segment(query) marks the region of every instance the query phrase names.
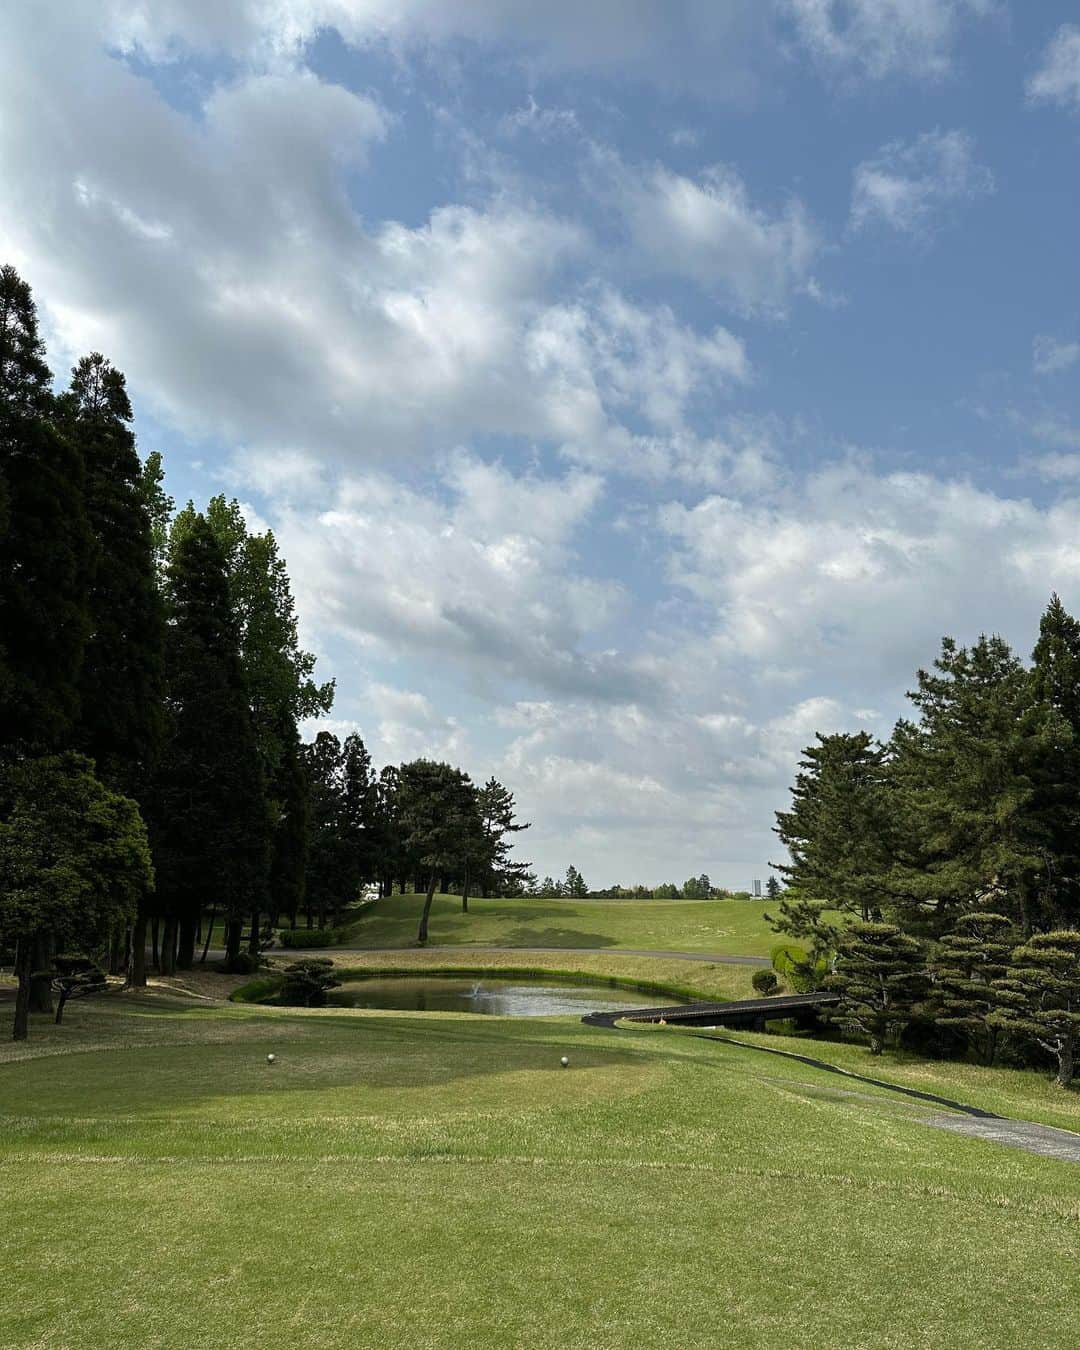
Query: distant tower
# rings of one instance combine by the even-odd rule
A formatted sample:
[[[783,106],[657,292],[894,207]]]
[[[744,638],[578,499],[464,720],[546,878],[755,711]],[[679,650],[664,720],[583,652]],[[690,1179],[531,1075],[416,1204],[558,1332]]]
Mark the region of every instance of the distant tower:
[[[760,879],[753,879],[752,886],[753,896],[756,898],[762,898],[762,883]]]

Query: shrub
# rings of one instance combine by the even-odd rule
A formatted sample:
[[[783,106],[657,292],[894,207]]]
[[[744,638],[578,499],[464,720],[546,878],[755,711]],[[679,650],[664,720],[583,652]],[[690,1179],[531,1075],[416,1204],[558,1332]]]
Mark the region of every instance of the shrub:
[[[336,945],[341,941],[341,931],[333,928],[315,929],[298,929],[282,929],[279,934],[282,948],[299,949],[324,948]]]
[[[794,992],[799,993],[815,992],[822,988],[829,971],[828,959],[824,956],[814,958],[801,947],[793,943],[780,943],[770,952],[773,970],[785,978]]]
[[[237,974],[253,974],[267,965],[267,961],[259,955],[242,950],[232,961],[225,964],[226,973]]]
[[[342,983],[333,975],[333,962],[328,958],[308,958],[286,966],[279,1002],[288,1006],[321,1007],[326,1003],[326,992]]]
[[[752,987],[760,994],[767,997],[776,993],[779,988],[779,981],[776,974],[772,970],[766,969],[759,969],[752,975]]]

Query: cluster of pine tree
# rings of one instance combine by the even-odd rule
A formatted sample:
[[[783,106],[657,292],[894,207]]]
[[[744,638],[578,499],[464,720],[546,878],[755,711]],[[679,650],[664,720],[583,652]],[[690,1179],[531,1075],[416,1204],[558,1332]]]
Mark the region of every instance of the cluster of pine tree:
[[[938,1049],[992,1060],[1007,1046],[1013,1058],[1041,1052],[1056,1060],[1059,1084],[1070,1082],[1080,1036],[1080,626],[1053,595],[1029,666],[999,636],[984,637],[967,649],[946,638],[932,671],[920,670],[910,698],[918,715],[899,721],[885,745],[865,733],[822,735],[804,752],[788,811],[778,812],[776,830],[791,858],[778,868],[788,884],[774,920],[776,929],[803,944],[801,961],[784,960],[802,980],[823,982],[841,994],[841,1021],[867,1035],[874,1052],[914,1022]]]
[[[494,779],[479,789],[458,768],[422,760],[375,774],[361,738],[320,734],[310,746],[301,744],[300,724],[331,709],[334,685],[314,680],[315,657],[300,647],[289,579],[273,534],[249,531],[238,504],[223,497],[173,513],[159,456],[138,457],[124,376],[98,353],[80,360],[64,393],[54,391],[29,287],[10,266],[0,270],[0,948],[13,960],[18,979],[14,1035],[26,1037],[30,1010],[49,1011],[53,986],[64,997],[100,986],[91,964],[100,959],[135,985],[145,985],[148,941],[156,969],[167,974],[204,958],[220,915],[228,968],[249,967],[279,921],[332,924],[366,885],[422,876],[430,901],[435,885],[451,877],[484,891],[517,884],[525,866],[510,861],[508,838],[516,830],[513,795]]]

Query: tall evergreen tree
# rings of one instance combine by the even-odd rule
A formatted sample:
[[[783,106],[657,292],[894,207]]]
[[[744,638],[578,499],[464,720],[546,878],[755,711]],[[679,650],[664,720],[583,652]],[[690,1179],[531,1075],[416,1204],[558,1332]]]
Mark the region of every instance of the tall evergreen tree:
[[[1033,652],[1032,685],[1036,697],[1057,711],[1072,732],[1044,760],[1036,783],[1035,808],[1047,824],[1049,865],[1046,870],[1041,919],[1054,927],[1074,927],[1080,925],[1080,623],[1068,613],[1055,593],[1041,619],[1039,637]]]
[[[530,823],[517,821],[514,793],[492,776],[479,791],[478,800],[481,827],[480,854],[478,861],[482,894],[512,894],[520,890],[530,865],[526,862],[515,862],[510,859],[511,836],[530,828]]]
[[[155,577],[152,526],[143,491],[142,470],[130,425],[132,413],[123,375],[97,353],[82,359],[74,370],[70,392],[62,401],[65,431],[81,451],[85,467],[85,499],[88,522],[97,544],[89,589],[89,635],[80,672],[79,747],[97,763],[99,777],[117,790],[138,799],[144,795],[151,766],[160,742],[164,626],[162,604]]]
[[[835,946],[843,921],[829,915],[830,910],[867,921],[879,916],[882,882],[889,865],[890,812],[886,787],[886,753],[868,733],[817,735],[817,743],[805,750],[795,782],[790,810],[777,813],[775,831],[791,855],[788,864],[773,864],[784,878],[787,890],[779,902],[775,924],[778,931],[809,942],[817,955]]]
[[[298,914],[305,904],[310,825],[310,808],[309,787],[299,738],[293,727],[290,737],[283,737],[283,759],[278,775],[277,817],[273,824],[270,887],[271,920],[276,924],[281,914],[286,914],[294,928]]]
[[[420,759],[400,767],[398,786],[398,808],[405,847],[427,879],[427,889],[418,929],[418,942],[422,945],[427,941],[429,918],[435,891],[440,875],[451,871],[462,863],[469,819],[475,808],[471,779],[461,771],[447,764]]]
[[[252,916],[255,927],[266,900],[269,822],[263,771],[257,748],[222,549],[205,517],[197,515],[186,523],[171,546],[168,570],[169,618],[166,640],[166,729],[151,815],[159,895],[166,916],[165,965],[170,965],[174,925],[180,924],[180,959],[185,966],[193,960],[195,927],[204,904],[218,899],[226,912],[226,952],[228,965],[237,965],[244,916]]]
[[[1037,791],[1047,764],[1053,763],[1072,734],[1060,714],[1036,697],[1028,673],[1000,636],[983,637],[969,650],[946,638],[933,672],[918,671],[918,687],[910,696],[920,714],[918,723],[899,722],[892,738],[890,773],[894,858],[888,882],[893,914],[904,926],[933,935],[947,929],[956,913],[973,908],[992,908],[1008,915],[1026,932],[1037,925],[1052,872],[1052,836],[1048,821],[1039,809]]]
[[[312,744],[303,747],[302,754],[309,795],[310,838],[306,876],[306,891],[309,927],[314,912],[320,928],[332,921],[349,896],[350,875],[349,846],[345,801],[344,752],[338,737],[326,731],[318,733]]]
[[[0,754],[43,753],[67,747],[79,710],[79,676],[88,629],[87,586],[93,546],[83,502],[84,472],[80,451],[58,428],[51,381],[30,289],[11,266],[0,267],[0,644]]]

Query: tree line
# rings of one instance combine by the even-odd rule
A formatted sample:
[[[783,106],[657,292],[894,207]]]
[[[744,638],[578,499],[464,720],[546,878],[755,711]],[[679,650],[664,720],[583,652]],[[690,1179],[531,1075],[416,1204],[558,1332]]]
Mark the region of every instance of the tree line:
[[[512,793],[493,778],[480,788],[459,768],[422,759],[376,772],[361,739],[321,733],[305,746],[299,727],[332,709],[334,684],[315,680],[315,656],[301,648],[289,576],[272,532],[250,530],[238,503],[218,495],[200,512],[191,502],[177,512],[166,493],[160,455],[138,456],[124,375],[98,352],[80,359],[65,391],[54,390],[30,288],[11,266],[0,268],[0,946],[13,960],[18,981],[13,1035],[26,1037],[30,1010],[49,1011],[53,986],[63,998],[96,985],[99,959],[136,986],[146,984],[147,948],[161,973],[189,967],[208,949],[219,917],[227,969],[248,969],[279,922],[333,925],[366,885],[387,893],[396,880],[426,891],[421,940],[436,885],[458,884],[466,910],[470,891],[519,886],[528,868],[510,857],[510,839],[519,830]]]
[[[806,987],[828,987],[841,994],[840,1021],[868,1037],[874,1053],[899,1034],[937,1053],[1022,1062],[1048,1055],[1057,1066],[1057,1082],[1066,1086],[1073,1077],[1080,1022],[1080,624],[1054,594],[1043,616],[1030,664],[1020,659],[1000,636],[984,636],[967,648],[946,637],[931,670],[919,670],[909,696],[915,715],[900,720],[884,744],[867,733],[819,735],[802,757],[788,810],[777,813],[776,831],[790,858],[776,867],[788,885],[773,917],[776,930],[796,941],[779,949],[780,968]]]

